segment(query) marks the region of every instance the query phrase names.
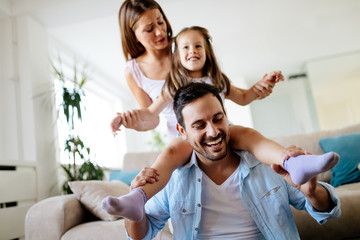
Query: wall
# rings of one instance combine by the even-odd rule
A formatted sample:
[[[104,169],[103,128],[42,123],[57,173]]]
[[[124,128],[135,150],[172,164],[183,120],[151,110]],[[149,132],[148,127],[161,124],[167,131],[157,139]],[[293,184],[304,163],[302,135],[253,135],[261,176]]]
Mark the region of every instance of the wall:
[[[306,63],[307,70],[313,91],[314,98],[320,127],[322,130],[326,130],[340,127],[360,122],[360,55],[360,51],[355,51],[342,54],[325,57],[311,60]]]
[[[296,78],[296,79],[284,81],[277,84],[274,89],[272,94],[268,97],[262,100],[255,101],[250,105],[254,128],[267,137],[273,137],[277,136],[312,132],[318,130],[318,123],[316,115],[313,111],[314,107],[311,91],[307,78]]]
[[[0,26],[1,36],[6,36],[1,38],[0,47],[2,53],[0,59],[1,79],[1,103],[0,107],[1,117],[1,127],[0,144],[1,148],[0,161],[28,162],[38,162],[38,167],[37,171],[38,190],[37,194],[38,200],[58,193],[56,167],[56,140],[54,132],[55,115],[52,102],[51,91],[45,91],[53,86],[49,71],[47,45],[48,47],[46,29],[39,23],[31,17],[26,15],[15,17],[8,17],[1,20]],[[35,97],[40,93],[46,93],[41,97]]]

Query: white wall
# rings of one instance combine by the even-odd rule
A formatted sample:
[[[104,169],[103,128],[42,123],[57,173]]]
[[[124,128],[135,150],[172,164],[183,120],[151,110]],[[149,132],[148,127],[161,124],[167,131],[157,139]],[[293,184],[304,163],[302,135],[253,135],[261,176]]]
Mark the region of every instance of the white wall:
[[[6,37],[1,37],[0,47],[2,51],[0,64],[1,74],[1,127],[0,143],[1,147],[0,161],[12,161],[16,162],[29,161],[38,163],[38,200],[53,195],[58,194],[57,184],[56,163],[56,140],[54,133],[55,130],[54,125],[55,122],[52,99],[50,90],[46,95],[46,103],[44,98],[38,98],[34,96],[45,86],[51,87],[52,83],[48,65],[47,37],[46,28],[29,16],[25,15],[14,18],[8,18],[1,20],[1,35]]]
[[[12,52],[12,42],[11,44],[12,28],[11,23],[9,19],[0,20],[0,35],[2,36],[0,39],[0,110],[0,135],[1,139],[0,146],[0,158],[6,160],[14,160],[19,159],[19,138],[17,112],[17,108],[18,104],[16,83],[14,77],[14,60]]]
[[[333,129],[360,122],[360,51],[357,51],[331,56],[312,60],[306,63],[306,66],[312,88],[319,121],[320,128],[323,130]]]
[[[250,104],[252,117],[254,126],[253,127],[267,137],[271,137],[283,135],[287,135],[301,133],[308,133],[319,129],[316,116],[313,112],[313,102],[311,94],[309,94],[310,89],[308,83],[308,79],[304,78],[296,78],[296,79],[278,83],[271,95],[265,99],[256,101]]]

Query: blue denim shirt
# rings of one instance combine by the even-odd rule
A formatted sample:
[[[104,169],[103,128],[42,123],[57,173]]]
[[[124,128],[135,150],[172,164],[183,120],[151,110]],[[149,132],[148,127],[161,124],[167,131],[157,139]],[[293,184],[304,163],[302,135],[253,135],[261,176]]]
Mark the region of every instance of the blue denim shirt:
[[[266,239],[300,239],[289,203],[297,209],[305,209],[318,223],[322,224],[326,222],[328,218],[337,217],[341,216],[340,206],[340,202],[335,192],[333,187],[325,183],[321,183],[329,192],[335,206],[329,213],[317,212],[310,204],[302,193],[295,188],[289,185],[281,176],[277,174],[268,166],[260,163],[251,153],[244,151],[235,152],[240,156],[239,173],[240,177],[239,188],[245,205],[256,224]],[[170,181],[164,189],[147,202],[145,208],[149,221],[149,229],[145,239],[152,239],[165,225],[168,219],[171,218],[173,229],[173,239],[196,239],[201,218],[201,213],[202,207],[201,202],[202,172],[197,165],[196,157],[194,153],[189,163],[175,171],[172,176]]]

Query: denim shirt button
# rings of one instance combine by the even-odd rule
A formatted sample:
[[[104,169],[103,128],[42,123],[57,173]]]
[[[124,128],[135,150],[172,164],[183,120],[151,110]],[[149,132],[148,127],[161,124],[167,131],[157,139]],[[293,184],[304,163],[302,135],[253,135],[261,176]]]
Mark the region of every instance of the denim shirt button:
[[[199,182],[201,182],[201,179],[199,178],[196,180]]]
[[[186,213],[186,209],[182,209],[182,212],[185,213]]]
[[[198,228],[195,228],[195,231],[198,231]]]
[[[199,207],[201,207],[201,204],[199,203],[196,205]]]

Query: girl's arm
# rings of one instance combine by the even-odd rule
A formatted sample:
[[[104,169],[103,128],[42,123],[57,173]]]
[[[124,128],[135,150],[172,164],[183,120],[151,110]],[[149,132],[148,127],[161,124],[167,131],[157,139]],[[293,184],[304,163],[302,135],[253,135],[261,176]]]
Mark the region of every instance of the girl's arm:
[[[138,175],[131,183],[131,189],[141,186],[147,196],[148,200],[165,187],[169,180],[174,170],[188,162],[191,156],[193,149],[189,143],[180,137],[175,138],[157,158],[155,162],[151,167],[151,169],[147,168],[142,171],[154,172],[151,176],[148,172],[146,184],[143,175],[144,175],[141,171]]]
[[[258,98],[259,96],[253,89],[253,87],[247,90],[236,87],[234,85],[230,85],[230,89],[229,94],[225,97],[238,104],[243,106],[247,105]]]
[[[284,80],[284,78],[281,72],[282,71],[274,71],[272,72],[264,75],[262,79],[255,84],[249,89],[246,90],[230,85],[230,89],[229,94],[225,97],[240,105],[244,106],[248,104],[257,99],[262,99],[266,97],[272,93],[272,88],[276,85],[274,84],[278,82]]]

